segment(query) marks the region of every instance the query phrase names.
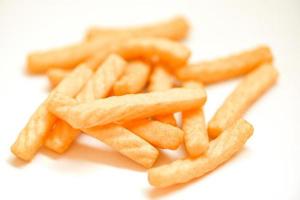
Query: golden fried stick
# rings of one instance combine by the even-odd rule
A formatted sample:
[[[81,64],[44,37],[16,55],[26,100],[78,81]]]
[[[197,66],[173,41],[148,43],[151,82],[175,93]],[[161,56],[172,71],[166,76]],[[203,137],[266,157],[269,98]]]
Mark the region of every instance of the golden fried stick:
[[[258,67],[262,64],[272,62],[273,61],[271,50],[266,46],[261,46],[254,49],[243,52],[242,53],[223,58],[215,60],[200,63],[187,66],[178,70],[176,74],[180,80],[195,80],[200,82],[204,84],[209,84],[234,78],[246,74],[252,70]]]
[[[70,73],[70,70],[56,69],[51,69],[47,71],[47,76],[51,85],[52,89],[53,88]]]
[[[84,133],[96,138],[108,145],[122,154],[126,156],[145,167],[148,168],[152,167],[157,158],[159,154],[158,150],[144,140],[120,125],[111,124],[106,126],[87,128],[89,129],[83,129]]]
[[[278,72],[271,64],[266,64],[261,66],[249,74],[240,82],[236,88],[227,98],[223,104],[218,110],[211,120],[208,125],[208,132],[210,138],[215,138],[223,131],[241,117],[250,106],[265,92],[276,82],[278,76]]]
[[[199,157],[194,159],[190,159],[178,160],[173,163],[150,169],[148,172],[148,179],[151,185],[158,187],[164,187],[176,184],[181,183],[187,182],[193,179],[200,177],[209,172],[212,171],[222,164],[227,161],[235,154],[242,149],[243,146],[246,142],[253,132],[253,127],[246,121],[241,119],[235,122],[233,126],[225,130],[218,138],[214,140],[210,143],[208,151],[203,155]]]
[[[174,82],[174,77],[162,66],[158,65],[157,67],[156,65],[150,77],[150,83],[149,81],[148,91],[152,92],[155,91],[162,91],[173,88]],[[170,124],[174,126],[177,126],[177,123],[172,113],[167,115],[163,115],[155,116],[153,118],[159,121]]]
[[[49,99],[56,94],[60,93],[71,97],[77,94],[92,74],[92,70],[83,65],[78,67],[69,74],[49,95],[49,96],[39,107],[31,117],[28,122],[19,135],[17,139],[13,145],[12,144],[11,150],[16,156],[22,159],[27,161],[31,160],[39,149],[43,144],[47,136],[49,131],[52,127],[56,119],[56,117],[49,112],[47,108],[48,107]]]
[[[178,88],[176,89],[172,89],[161,92],[155,92],[143,94],[134,94],[110,97],[93,101],[86,103],[79,103],[74,99],[58,94],[52,97],[49,106],[50,111],[62,119],[68,122],[73,128],[88,128],[93,126],[109,124],[109,123],[121,121],[126,121],[138,118],[146,118],[154,115],[165,114],[191,109],[202,106],[206,100],[206,95],[203,90],[193,89]]]
[[[147,82],[150,71],[150,66],[144,63],[139,61],[135,61],[128,64],[122,77],[114,84],[113,91],[114,95],[134,94],[139,92],[142,91]]]
[[[100,98],[103,98],[107,96],[113,85],[119,78],[122,74],[126,66],[126,62],[119,56],[115,55],[110,55],[98,69],[91,78],[86,84],[77,96],[77,99],[81,102],[89,101]],[[58,153],[62,153],[66,151],[77,137],[80,133],[80,131],[73,128],[68,124],[62,120],[58,120],[55,127],[53,128],[46,141],[45,146],[50,149]]]
[[[181,40],[185,38],[189,30],[189,26],[187,20],[183,17],[179,16],[171,18],[168,21],[164,21],[159,23],[138,27],[122,28],[116,29],[118,28],[106,28],[94,27],[89,30],[86,34],[86,39],[89,40],[106,37],[114,37],[121,36],[134,37],[138,36],[155,37],[160,37],[167,38],[173,40]]]
[[[183,112],[182,115],[182,128],[184,132],[184,137],[185,147],[188,154],[192,157],[197,157],[207,150],[207,149],[209,145],[209,140],[206,128],[204,115],[203,111],[201,107],[195,109]],[[196,82],[188,82],[184,83],[184,87],[190,88],[203,89],[202,85]]]
[[[148,119],[139,119],[141,120],[136,120],[125,123],[124,126],[134,133],[136,134],[150,143],[156,147],[163,149],[177,149],[182,142],[183,138],[183,131],[180,129],[171,125],[167,124],[161,122]]]

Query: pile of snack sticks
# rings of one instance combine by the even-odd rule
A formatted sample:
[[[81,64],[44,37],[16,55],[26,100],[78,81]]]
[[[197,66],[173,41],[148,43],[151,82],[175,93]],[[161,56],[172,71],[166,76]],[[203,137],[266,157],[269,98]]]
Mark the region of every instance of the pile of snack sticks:
[[[213,170],[228,160],[241,149],[253,132],[253,127],[241,117],[253,103],[276,82],[278,74],[272,63],[272,54],[268,46],[262,46],[223,58],[191,64],[189,63],[190,51],[184,44],[180,43],[188,35],[189,25],[186,19],[182,17],[175,17],[167,21],[141,27],[119,28],[105,28],[95,27],[88,30],[84,41],[70,46],[51,50],[31,53],[28,57],[27,68],[28,72],[35,74],[47,73],[53,88],[48,97],[35,111],[11,148],[12,151],[17,157],[29,162],[39,150],[43,146],[57,153],[62,154],[69,149],[80,134],[86,134],[99,140],[133,161],[149,169],[148,178],[151,185],[161,187],[189,181]],[[235,78],[243,76],[237,86],[224,102],[206,126],[202,108],[206,101],[206,94],[204,86]],[[183,143],[186,150],[186,158],[178,160],[166,165],[153,167],[159,156],[159,149],[176,149]],[[176,112],[182,113],[180,123],[173,118]]]

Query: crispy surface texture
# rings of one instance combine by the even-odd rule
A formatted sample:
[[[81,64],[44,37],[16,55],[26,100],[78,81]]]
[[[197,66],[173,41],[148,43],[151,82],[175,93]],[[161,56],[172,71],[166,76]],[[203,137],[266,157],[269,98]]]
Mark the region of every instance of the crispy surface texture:
[[[242,53],[215,60],[203,62],[197,64],[193,64],[180,69],[176,73],[178,78],[181,80],[195,80],[200,82],[204,84],[209,84],[218,82],[234,78],[240,76],[244,75],[256,68],[265,63],[270,63],[273,59],[271,51],[268,46],[261,46],[254,49],[243,52]]]
[[[118,55],[110,55],[106,60],[97,70],[94,74],[87,82],[83,88],[78,94],[77,97],[78,101],[83,102],[89,101],[100,98],[103,98],[107,96],[113,85],[116,82],[123,72],[126,66],[126,62]],[[48,137],[45,144],[46,147],[58,153],[62,153],[66,151],[70,147],[72,143],[77,137],[80,133],[80,130],[75,129],[65,122],[61,120],[58,120],[55,127],[53,128]]]
[[[221,107],[217,111],[213,117],[210,121],[208,125],[208,132],[210,138],[214,138],[218,136],[221,132],[231,125],[244,114],[251,105],[276,82],[278,75],[277,70],[270,64],[266,64],[261,66],[243,78],[236,88],[227,98]]]
[[[48,107],[49,100],[53,96],[58,93],[71,97],[75,96],[80,90],[93,73],[89,68],[83,65],[78,67],[69,74],[49,95],[49,96],[39,107],[33,114],[26,125],[23,129],[19,135],[17,139],[11,148],[11,151],[18,157],[24,160],[28,161],[32,159],[39,149],[43,144],[46,138],[56,119],[56,117],[49,112],[47,107]]]
[[[47,76],[52,88],[53,88],[70,73],[70,70],[56,69],[51,69],[47,71]]]
[[[121,126],[113,124],[100,127],[94,127],[86,129],[83,129],[84,133],[96,138],[108,145],[122,154],[126,156],[134,161],[147,168],[152,167],[157,158],[159,154],[158,150],[141,138],[131,132],[127,129]]]
[[[127,128],[131,131],[147,141],[153,145],[158,148],[165,149],[177,149],[182,142],[183,140],[183,131],[180,129],[171,125],[163,123],[158,121],[147,119],[139,119],[141,120],[136,120],[129,122],[124,125]]]
[[[125,36],[130,37],[142,36],[153,37],[160,37],[167,38],[173,40],[180,40],[184,39],[187,35],[189,30],[189,26],[188,22],[184,17],[180,16],[176,16],[166,21],[159,22],[155,24],[151,24],[143,26],[138,27],[120,28],[109,28],[91,27],[86,34],[86,40],[91,40],[96,38]]]
[[[114,95],[120,96],[118,95],[132,94],[137,93],[142,91],[146,84],[147,83],[150,71],[150,66],[145,63],[139,61],[135,61],[128,64],[122,77],[114,84],[113,91]]]
[[[199,156],[208,149],[209,143],[208,133],[207,132],[205,123],[205,119],[203,111],[201,107],[195,109],[186,111],[182,113],[182,128],[184,132],[184,141],[186,150],[189,156],[193,157],[197,157]],[[202,85],[196,82],[186,82],[185,84],[184,82],[184,87],[190,88],[203,89]]]
[[[86,103],[79,103],[73,99],[60,94],[54,95],[49,104],[50,111],[62,119],[68,122],[73,128],[88,128],[94,126],[98,126],[120,121],[126,121],[138,118],[143,118],[150,117],[154,115],[166,114],[195,108],[196,107],[200,107],[206,102],[206,95],[204,91],[196,89],[176,88],[178,89],[172,89],[161,92],[155,92],[143,94],[134,94],[110,97],[93,101]]]
[[[197,158],[193,159],[188,159],[178,160],[166,165],[150,169],[148,172],[148,179],[151,185],[158,187],[164,187],[180,183],[184,183],[196,178],[200,177],[209,172],[212,171],[222,164],[227,161],[241,149],[253,132],[253,127],[245,120],[241,119],[234,123],[234,125],[227,129],[216,139],[211,142],[210,143],[208,151],[203,155]]]

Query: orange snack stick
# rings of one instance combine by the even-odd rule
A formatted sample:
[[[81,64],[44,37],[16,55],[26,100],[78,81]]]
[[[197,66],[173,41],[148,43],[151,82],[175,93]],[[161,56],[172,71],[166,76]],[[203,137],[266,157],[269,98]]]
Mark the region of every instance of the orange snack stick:
[[[51,69],[47,71],[47,76],[52,88],[53,88],[70,73],[70,70],[56,69]]]
[[[121,126],[113,124],[100,127],[94,127],[86,129],[83,129],[84,133],[89,135],[98,139],[129,158],[147,168],[152,167],[157,158],[159,154],[158,150],[141,138],[131,132],[125,128]]]
[[[218,110],[211,120],[208,125],[208,132],[210,138],[214,138],[218,136],[224,130],[231,125],[244,114],[249,107],[265,92],[276,82],[278,76],[278,72],[273,66],[269,64],[265,64],[255,70],[249,74],[240,82],[236,88],[227,98],[223,104]]]
[[[253,132],[253,127],[246,121],[241,119],[237,121],[234,125],[224,131],[218,138],[214,140],[210,143],[208,151],[203,155],[197,158],[193,159],[188,159],[178,160],[166,165],[150,169],[148,172],[148,179],[151,185],[158,187],[164,187],[180,183],[184,183],[196,178],[200,177],[213,170],[230,159],[233,156],[242,149],[243,146],[246,142]]]
[[[182,128],[184,132],[184,137],[185,147],[188,154],[192,157],[197,157],[207,150],[207,149],[209,145],[209,140],[206,128],[204,114],[202,108],[198,108],[192,110],[186,111],[182,113]],[[203,89],[202,85],[196,82],[186,82],[185,84],[184,82],[184,87],[190,88]]]
[[[197,64],[193,64],[185,67],[178,70],[176,74],[179,79],[184,81],[189,80],[195,80],[200,82],[204,84],[209,84],[230,79],[247,74],[248,73],[262,64],[272,62],[273,61],[271,50],[266,46],[260,46],[260,47],[234,55],[227,57],[215,60],[203,62]]]
[[[48,107],[49,99],[56,94],[60,93],[71,97],[77,94],[92,74],[92,70],[83,65],[78,67],[74,70],[50,93],[48,98],[41,104],[31,117],[28,122],[19,135],[17,139],[13,145],[12,144],[11,150],[16,156],[26,161],[31,160],[43,144],[46,138],[56,119],[56,117],[49,112],[47,108]]]
[[[81,102],[90,101],[95,99],[102,98],[106,97],[114,84],[122,74],[126,66],[126,62],[120,57],[116,55],[110,55],[98,69],[91,78],[86,84],[77,96],[77,99]],[[55,127],[53,128],[46,141],[45,146],[50,149],[58,153],[62,153],[66,151],[70,147],[72,143],[77,137],[80,133],[80,130],[75,129],[65,122],[61,120],[58,120]]]
[[[143,94],[134,94],[110,97],[93,101],[86,103],[79,103],[74,99],[58,94],[52,97],[49,106],[50,111],[70,124],[73,128],[88,128],[94,126],[98,126],[120,121],[126,121],[138,118],[146,118],[154,115],[165,114],[191,109],[202,106],[206,100],[206,95],[203,90],[193,89],[178,88],[176,89],[172,89],[161,92],[155,92]]]
[[[154,24],[138,27],[122,28],[116,29],[118,28],[106,28],[94,27],[88,30],[86,34],[86,40],[91,40],[96,38],[115,37],[121,36],[126,37],[135,37],[139,36],[152,37],[158,37],[167,38],[173,40],[181,40],[185,38],[188,33],[189,29],[189,25],[187,21],[184,17],[178,16],[170,19],[166,21]]]
[[[136,61],[128,64],[122,77],[114,84],[113,91],[114,95],[134,94],[139,92],[142,91],[147,82],[150,71],[150,66],[142,62]]]
[[[129,122],[124,125],[127,128],[131,131],[147,141],[156,147],[163,149],[173,149],[173,150],[178,148],[182,142],[183,138],[183,131],[180,129],[171,125],[167,124],[161,122],[148,119],[139,119],[141,120],[136,120]]]

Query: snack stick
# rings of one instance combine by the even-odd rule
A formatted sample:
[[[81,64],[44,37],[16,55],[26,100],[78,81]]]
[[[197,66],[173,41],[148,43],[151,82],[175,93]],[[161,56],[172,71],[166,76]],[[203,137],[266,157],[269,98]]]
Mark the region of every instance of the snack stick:
[[[201,155],[202,153],[206,151],[209,145],[209,141],[208,134],[206,128],[204,114],[202,108],[201,109],[200,107],[195,109],[186,111],[182,113],[182,128],[185,134],[184,133],[184,138],[185,146],[187,153],[192,157],[197,157]],[[184,82],[184,87],[191,88],[199,89],[203,89],[202,85],[196,82],[186,82],[185,84]]]
[[[86,129],[82,129],[85,133],[98,139],[129,158],[147,168],[152,167],[157,158],[159,154],[158,150],[144,140],[120,125],[110,124],[105,126],[99,127],[94,127]]]
[[[162,66],[159,65],[155,67],[150,77],[150,83],[149,81],[148,91],[152,92],[155,91],[162,91],[167,90],[172,88],[174,83],[174,78],[169,72],[168,74],[167,70]],[[153,118],[159,121],[170,124],[176,126],[177,126],[177,123],[172,113],[167,115],[163,115],[155,116]]]
[[[163,38],[139,37],[141,38],[136,38],[125,41],[117,51],[120,55],[129,60],[133,59],[142,58],[158,58],[158,61],[171,69],[177,68],[185,65],[190,55],[190,51],[187,47],[180,43],[176,42]]]
[[[126,63],[122,58],[117,55],[110,55],[87,82],[83,88],[78,94],[77,97],[78,101],[83,102],[90,101],[95,99],[102,98],[106,97],[111,89],[116,80],[120,77],[124,70],[126,65]],[[46,147],[58,153],[62,153],[66,151],[70,147],[72,143],[77,137],[80,133],[80,130],[75,129],[65,122],[61,120],[58,120],[55,126],[50,133],[45,143]]]
[[[56,69],[51,69],[47,71],[47,76],[51,85],[52,89],[53,88],[70,73],[70,70]]]
[[[80,102],[95,100],[96,99],[106,97],[112,88],[116,81],[120,78],[124,71],[125,71],[126,63],[120,56],[112,54],[106,60],[97,71],[95,76],[92,77],[92,78],[86,85],[78,95],[77,98]]]
[[[141,120],[136,120],[129,122],[124,125],[127,128],[131,131],[147,141],[154,146],[163,149],[172,149],[174,150],[178,148],[182,142],[183,138],[183,131],[180,129],[171,125],[167,124],[161,122],[148,119],[139,119]]]
[[[26,161],[31,160],[43,144],[46,137],[49,131],[52,127],[56,119],[56,117],[49,112],[47,108],[48,107],[49,99],[57,93],[60,93],[71,97],[77,94],[82,87],[92,74],[92,71],[83,65],[78,67],[74,70],[50,93],[48,98],[42,103],[31,117],[28,122],[19,135],[17,139],[13,145],[12,144],[11,150],[16,156]]]
[[[138,118],[146,118],[155,115],[166,114],[184,110],[187,110],[202,106],[206,100],[206,95],[203,90],[193,89],[178,88],[176,89],[172,89],[161,92],[155,92],[143,94],[134,94],[110,97],[104,99],[100,99],[86,103],[79,103],[73,99],[60,94],[54,95],[49,104],[49,110],[57,116],[70,124],[73,128],[88,128],[93,126],[109,124],[109,123],[123,121],[127,121]]]
[[[147,82],[150,71],[150,66],[142,62],[136,61],[137,62],[132,62],[128,64],[123,75],[122,76],[114,85],[113,90],[114,95],[134,94],[139,92],[142,91]]]
[[[241,150],[243,146],[246,142],[253,132],[253,127],[246,121],[241,119],[237,121],[234,125],[223,132],[218,138],[214,140],[210,143],[208,151],[203,155],[199,157],[194,159],[190,159],[178,160],[167,165],[165,165],[148,170],[148,179],[151,185],[158,187],[164,187],[180,183],[184,183],[196,178],[200,177],[213,170],[230,159],[234,155]]]
[[[234,55],[227,57],[215,60],[195,64],[179,69],[176,74],[180,80],[195,80],[200,82],[204,84],[209,84],[230,79],[247,74],[248,73],[262,64],[272,62],[273,61],[271,50],[266,46],[260,46],[260,47]]]
[[[173,40],[181,40],[185,38],[189,30],[189,25],[187,21],[184,17],[178,16],[173,18],[166,21],[154,24],[139,27],[121,28],[120,29],[114,28],[104,28],[94,27],[89,30],[86,35],[86,40],[90,40],[101,37],[105,37],[109,36],[114,37],[121,35],[133,37],[139,36],[154,37],[160,37],[167,38]]]
[[[249,74],[240,82],[236,88],[227,98],[223,104],[218,110],[211,120],[208,125],[208,132],[210,138],[215,138],[223,131],[241,117],[250,106],[265,92],[276,82],[278,74],[277,70],[270,64],[266,64],[261,66]]]

